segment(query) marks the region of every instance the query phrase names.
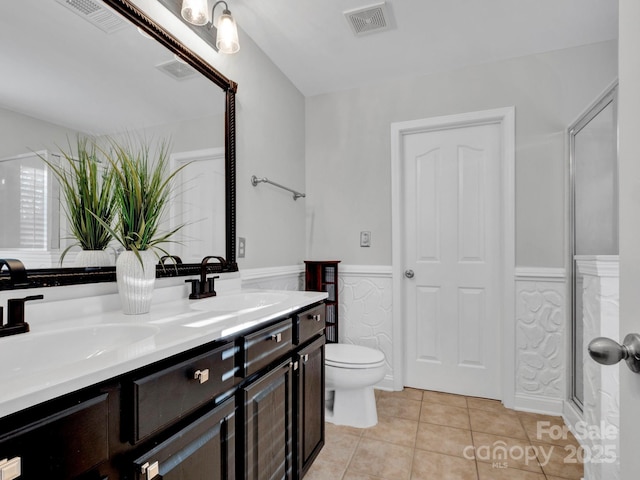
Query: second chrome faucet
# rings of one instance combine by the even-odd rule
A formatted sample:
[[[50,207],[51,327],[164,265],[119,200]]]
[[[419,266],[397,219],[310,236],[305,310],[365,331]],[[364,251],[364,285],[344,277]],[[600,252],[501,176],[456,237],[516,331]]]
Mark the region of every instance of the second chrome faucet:
[[[215,256],[205,256],[201,262],[200,271],[200,279],[189,279],[184,281],[187,283],[192,283],[190,298],[188,299],[198,299],[216,296],[215,285],[215,279],[219,278],[219,276],[215,276],[207,278],[207,265],[211,259],[217,259],[222,267],[226,266],[226,261],[223,257]]]

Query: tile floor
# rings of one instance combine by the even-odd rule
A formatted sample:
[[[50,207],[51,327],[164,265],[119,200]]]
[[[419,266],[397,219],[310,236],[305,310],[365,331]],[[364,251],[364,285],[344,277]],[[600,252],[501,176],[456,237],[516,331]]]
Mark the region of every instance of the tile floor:
[[[376,391],[379,422],[374,428],[362,429],[326,424],[326,441],[323,449],[307,474],[304,480],[566,480],[579,480],[583,474],[583,465],[573,462],[579,444],[570,432],[566,435],[561,435],[562,418],[514,411],[507,409],[498,401],[411,389],[400,392]]]

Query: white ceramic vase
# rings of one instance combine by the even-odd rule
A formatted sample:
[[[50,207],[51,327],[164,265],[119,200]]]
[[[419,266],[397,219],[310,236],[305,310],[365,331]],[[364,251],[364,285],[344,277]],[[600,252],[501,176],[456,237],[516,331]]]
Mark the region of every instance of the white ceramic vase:
[[[157,260],[156,255],[151,251],[138,251],[144,264],[141,264],[139,259],[133,251],[126,250],[121,253],[116,262],[116,273],[118,290],[121,302],[123,313],[132,315],[148,313],[150,309],[153,293],[156,275],[156,269],[155,265]]]
[[[105,250],[81,250],[76,256],[74,260],[74,267],[99,267],[112,266],[112,261],[109,253]]]

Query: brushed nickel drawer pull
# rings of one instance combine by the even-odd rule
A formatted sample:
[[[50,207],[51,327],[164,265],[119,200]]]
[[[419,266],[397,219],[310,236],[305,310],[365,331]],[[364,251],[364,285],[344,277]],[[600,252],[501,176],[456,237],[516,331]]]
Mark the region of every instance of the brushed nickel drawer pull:
[[[159,473],[159,464],[157,461],[152,464],[150,464],[147,462],[141,466],[141,473],[144,477],[145,480],[150,480],[156,477]]]
[[[321,318],[321,314],[317,314],[313,315],[309,315],[308,318],[317,322],[320,322],[322,317]]]
[[[282,341],[282,333],[271,334],[271,340],[276,341],[274,342],[278,343]]]
[[[203,370],[196,370],[193,377],[194,379],[199,381],[200,385],[208,381],[209,377],[209,369],[205,369]]]
[[[0,460],[0,479],[5,480],[10,480],[17,479],[21,474],[21,457],[15,457],[13,458]]]
[[[301,358],[302,358],[303,362],[306,364],[309,358],[309,355],[307,354],[303,354]]]

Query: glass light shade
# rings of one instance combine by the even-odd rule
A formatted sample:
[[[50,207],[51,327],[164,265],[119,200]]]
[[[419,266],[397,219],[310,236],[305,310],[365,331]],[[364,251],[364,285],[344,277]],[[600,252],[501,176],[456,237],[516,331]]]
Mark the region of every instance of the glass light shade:
[[[225,10],[220,16],[217,23],[217,27],[216,46],[221,53],[229,54],[233,54],[239,51],[240,48],[238,38],[238,33],[236,23],[228,10]]]
[[[209,17],[208,4],[207,0],[183,0],[182,4],[181,13],[182,17],[188,22],[194,25],[206,25],[209,21]]]

